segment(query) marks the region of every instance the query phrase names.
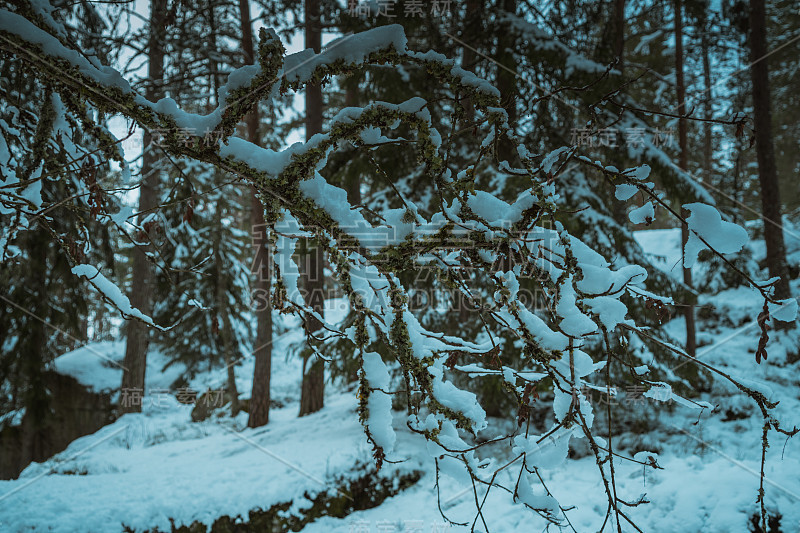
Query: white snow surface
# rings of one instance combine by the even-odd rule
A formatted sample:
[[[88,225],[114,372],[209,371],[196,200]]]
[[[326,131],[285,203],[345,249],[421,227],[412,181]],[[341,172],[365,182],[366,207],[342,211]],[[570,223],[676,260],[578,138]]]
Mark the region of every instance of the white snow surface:
[[[654,221],[655,215],[655,211],[652,202],[647,202],[640,207],[634,208],[629,214],[630,221],[635,224],[643,224]]]
[[[86,278],[103,296],[113,303],[116,308],[127,316],[136,318],[143,321],[151,326],[156,326],[151,318],[132,306],[128,298],[114,283],[109,280],[94,266],[86,264],[81,264],[72,267],[71,272],[76,275]]]
[[[705,241],[717,251],[723,254],[739,252],[747,242],[749,237],[745,229],[733,223],[722,220],[720,213],[712,206],[700,203],[684,204],[683,207],[692,213],[686,220],[689,228],[689,237],[685,246],[684,266],[691,268],[697,259],[699,252],[706,248]]]
[[[355,391],[332,383],[326,387],[325,409],[309,417],[297,418],[300,375],[299,361],[283,357],[287,343],[300,338],[298,326],[287,320],[273,351],[273,395],[284,401],[284,407],[272,410],[269,426],[255,430],[245,428],[247,415],[214,417],[199,423],[190,422],[190,407],[168,398],[157,405],[145,404],[143,414],[126,415],[93,434],[76,440],[63,452],[44,462],[31,464],[17,480],[0,481],[0,531],[117,532],[127,526],[138,531],[157,527],[168,532],[172,518],[178,526],[197,520],[209,524],[222,515],[246,516],[249,510],[291,500],[297,513],[310,503],[302,496],[330,489],[331,478],[355,476],[354,464],[371,461],[371,447],[357,421]],[[659,423],[646,435],[625,434],[614,437],[615,452],[640,462],[656,460],[662,471],[618,458],[615,463],[618,496],[630,502],[645,494],[649,503],[625,511],[645,531],[717,533],[748,530],[759,482],[761,421],[757,410],[731,386],[719,381],[697,399],[719,407],[714,411],[683,400],[659,383],[633,409],[649,409]],[[401,412],[375,422],[391,422],[395,448],[389,459],[403,461],[398,465],[384,464],[383,474],[390,477],[415,468],[425,472],[419,482],[376,507],[341,518],[324,517],[303,528],[307,533],[369,531],[469,531],[475,515],[474,496],[454,461],[440,461],[440,506],[448,518],[468,526],[446,525],[438,510],[433,463],[427,448],[411,436]],[[700,321],[698,358],[744,380],[779,404],[773,415],[788,426],[799,425],[798,364],[786,357],[796,344],[796,334],[771,331],[768,361],[757,364],[754,358],[758,327],[751,324],[764,302],[754,290],[739,288],[700,297],[699,305],[713,305],[732,322],[708,328]],[[512,448],[529,451],[529,465],[540,466],[539,474],[577,531],[596,531],[602,524],[607,502],[593,456],[582,453],[567,459],[566,446],[585,446],[585,441],[562,429],[541,443],[519,436],[511,443],[499,443],[478,451],[477,458],[493,457],[487,476],[514,457]],[[800,531],[800,440],[778,438],[773,431],[766,457],[766,508],[780,511],[782,531]],[[58,358],[53,367],[98,390],[112,389],[119,381],[119,370],[107,360],[120,361],[124,346],[121,342],[95,343]],[[482,512],[492,531],[542,531],[546,521],[497,489],[490,492]],[[680,230],[646,230],[636,236],[647,252],[664,255],[666,271],[680,259]],[[527,478],[518,499],[558,514],[535,475]],[[155,351],[148,369],[148,387],[169,387],[174,369],[160,372],[163,361]],[[370,355],[367,370],[372,387],[386,386],[386,364]],[[224,371],[201,374],[190,385],[196,389],[220,387],[224,382]],[[238,387],[247,396],[252,359],[236,367]],[[578,351],[573,363],[577,375],[588,375],[596,363]],[[667,332],[679,339],[683,328],[680,316],[667,324]],[[505,468],[497,479],[513,485],[518,470]],[[635,369],[641,375],[660,364],[655,360]],[[452,428],[442,432],[450,443],[461,441]],[[789,242],[790,260],[797,261],[800,247]],[[622,451],[618,443],[633,440],[633,451]],[[447,380],[450,374],[441,367],[435,373]],[[600,304],[599,311],[622,317]],[[326,320],[335,321],[339,315],[326,313]],[[342,310],[342,301],[329,303]]]

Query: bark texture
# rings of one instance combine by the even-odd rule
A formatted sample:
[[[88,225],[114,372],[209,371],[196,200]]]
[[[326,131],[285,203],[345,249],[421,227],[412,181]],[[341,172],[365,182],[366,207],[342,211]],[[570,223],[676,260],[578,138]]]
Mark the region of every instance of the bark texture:
[[[750,23],[750,45],[751,61],[750,72],[752,81],[756,150],[759,174],[767,265],[770,277],[780,277],[779,281],[775,284],[775,297],[779,299],[791,298],[782,225],[782,210],[772,134],[771,100],[769,82],[769,69],[767,60],[766,21],[765,0],[751,0],[749,17]]]
[[[688,165],[688,127],[687,120],[684,116],[686,112],[685,84],[683,66],[683,26],[682,19],[683,13],[682,0],[675,0],[676,80],[678,104],[678,113],[681,117],[678,122],[679,146],[680,150],[679,159],[679,166],[683,171],[687,171]],[[688,355],[694,357],[696,353],[696,335],[695,312],[693,302],[695,296],[691,295],[685,303],[683,309],[686,327],[686,344],[685,348]],[[691,269],[683,268],[683,282],[690,290],[693,286]],[[682,242],[682,256],[689,236],[688,226],[684,223],[681,228]],[[682,217],[686,217],[687,213],[682,210]]]
[[[508,122],[513,131],[517,122],[517,111],[516,107],[517,91],[517,65],[514,55],[515,42],[514,35],[510,30],[510,24],[500,30],[498,39],[497,50],[495,57],[497,71],[496,84],[500,94],[501,103],[508,115]],[[513,144],[504,139],[498,139],[497,155],[499,162],[508,161],[512,166],[515,155],[511,148]],[[517,9],[517,0],[499,0],[499,8],[510,15],[516,15]]]
[[[273,330],[271,302],[269,296],[271,288],[271,271],[270,267],[271,255],[267,246],[268,238],[263,206],[253,188],[251,195],[251,220],[254,249],[253,272],[255,278],[252,287],[254,294],[259,296],[254,299],[255,313],[257,322],[255,343],[253,352],[255,360],[252,389],[249,407],[248,427],[260,427],[268,423],[271,400],[271,392],[270,388]],[[242,47],[246,65],[255,63],[249,0],[239,0],[240,17],[242,32]],[[246,118],[247,136],[250,142],[260,146],[258,128],[259,118],[258,107],[254,106]]]
[[[152,0],[151,4],[149,45],[148,54],[148,74],[149,82],[145,95],[149,101],[158,101],[162,95],[163,85],[164,41],[166,31],[167,5],[166,0]],[[129,320],[127,324],[127,338],[121,389],[136,389],[144,393],[146,361],[150,330],[144,323],[138,320]],[[146,315],[151,315],[151,306],[153,276],[152,267],[146,255],[147,246],[136,246],[133,253],[132,280],[130,298],[131,305]],[[158,205],[159,176],[157,169],[157,156],[151,148],[153,137],[149,131],[145,131],[143,141],[145,148],[142,161],[142,179],[139,202],[139,223],[153,209]],[[141,411],[141,402],[121,402],[120,408],[123,413]],[[145,228],[147,242],[154,236],[155,228]]]
[[[313,413],[323,408],[324,398],[324,360],[308,353],[304,358],[300,408],[300,416]],[[309,306],[320,314],[324,314],[324,259],[321,248],[309,245],[304,264],[304,285],[306,292],[306,301]],[[323,107],[322,90],[320,84],[309,84],[306,89],[305,99],[306,109],[306,140],[322,131]],[[319,0],[305,0],[305,46],[319,52],[321,48],[321,34]],[[307,325],[308,331],[312,333],[321,329],[320,321],[309,317]]]

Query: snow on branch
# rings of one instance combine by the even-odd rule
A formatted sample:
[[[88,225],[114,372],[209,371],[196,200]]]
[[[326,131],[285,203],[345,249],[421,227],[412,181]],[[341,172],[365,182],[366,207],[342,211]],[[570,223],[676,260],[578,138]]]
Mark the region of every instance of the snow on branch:
[[[488,471],[492,461],[480,459],[475,436],[496,430],[474,393],[459,387],[454,375],[468,371],[473,377],[497,376],[519,405],[519,428],[529,422],[531,398],[545,379],[552,383],[554,424],[542,433],[489,434],[489,441],[512,440],[514,453],[523,459],[518,483],[510,492],[514,499],[560,524],[564,511],[546,490],[536,491],[530,485],[537,468],[553,468],[566,458],[570,438],[587,438],[604,480],[614,461],[603,440],[592,434],[593,408],[581,391],[611,360],[610,334],[621,329],[642,334],[623,299],[627,294],[649,295],[642,287],[648,272],[638,264],[613,268],[611,263],[567,230],[557,206],[558,193],[549,170],[552,159],[539,166],[511,132],[496,89],[439,54],[410,52],[401,26],[392,25],[341,38],[317,55],[309,50],[288,56],[274,32],[261,31],[257,64],[235,70],[220,91],[220,106],[206,116],[184,112],[171,98],[152,103],[136,93],[116,70],[93,65],[63,42],[45,24],[37,25],[18,14],[0,9],[0,48],[26,63],[74,109],[87,103],[99,110],[122,115],[164,135],[163,148],[168,155],[206,162],[253,185],[265,203],[267,219],[277,234],[276,266],[280,276],[274,301],[280,308],[324,321],[303,299],[298,288],[299,270],[293,259],[299,238],[313,237],[325,251],[339,285],[348,299],[355,320],[343,332],[325,323],[329,335],[349,340],[360,359],[359,416],[379,462],[392,457],[396,439],[391,427],[393,391],[386,362],[374,346],[388,346],[404,385],[408,427],[430,443],[428,449],[440,470],[470,483],[498,486]],[[426,100],[416,97],[400,104],[376,102],[361,108],[345,108],[330,121],[326,132],[279,152],[262,148],[234,136],[238,122],[259,101],[272,105],[279,94],[375,64],[417,64],[454,95],[467,96],[484,119],[475,134],[482,135],[479,158],[497,143],[510,143],[520,158],[521,168],[500,167],[530,183],[512,204],[503,200],[474,179],[479,163],[463,164],[446,157],[442,135],[437,131]],[[400,127],[414,138],[408,145],[416,157],[436,208],[427,210],[396,190],[402,208],[384,208],[373,217],[348,202],[346,192],[322,176],[330,155],[346,144],[366,152]],[[413,285],[402,273],[426,269],[476,308],[485,330],[477,338],[461,338],[427,327],[409,304]],[[92,265],[78,264],[72,272],[85,278],[124,314],[155,326],[151,319],[132,307],[126,297]],[[532,311],[521,298],[520,279],[535,280],[546,311]],[[638,190],[649,191],[644,170],[617,173],[597,162],[587,162],[611,174],[621,174]],[[465,284],[462,272],[479,272],[482,276],[481,301]],[[594,361],[588,353],[588,342],[603,342],[610,359]],[[522,354],[517,367],[504,363],[513,349]],[[610,506],[617,509],[617,501],[606,482]],[[652,397],[666,385],[653,382]],[[668,396],[692,407],[701,406],[672,395]],[[623,187],[618,196],[631,198]]]
[[[73,274],[85,278],[101,295],[121,312],[125,318],[132,318],[137,319],[152,327],[165,331],[170,328],[163,328],[155,324],[151,318],[132,306],[127,296],[112,282],[105,277],[94,265],[82,264],[74,266],[71,270]]]

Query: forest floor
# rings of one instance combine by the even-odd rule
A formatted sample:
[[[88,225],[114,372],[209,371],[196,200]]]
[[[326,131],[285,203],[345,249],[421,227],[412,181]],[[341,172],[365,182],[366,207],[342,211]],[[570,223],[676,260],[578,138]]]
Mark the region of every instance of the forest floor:
[[[163,357],[156,351],[149,357],[147,386],[151,393],[140,414],[127,414],[93,434],[77,439],[65,450],[43,463],[30,464],[17,480],[0,481],[0,531],[108,532],[157,528],[161,530],[198,521],[209,525],[222,515],[246,517],[250,510],[292,501],[288,514],[302,514],[317,494],[329,493],[373,467],[372,453],[357,419],[355,389],[334,383],[327,385],[324,410],[298,419],[301,369],[297,357],[285,357],[290,343],[298,341],[300,332],[284,321],[273,349],[272,393],[275,402],[268,427],[248,429],[246,412],[234,418],[217,413],[200,422],[191,422],[192,405],[181,404],[166,390],[183,369],[175,366],[162,373]],[[620,396],[615,405],[630,414],[614,433],[615,450],[626,457],[646,449],[663,469],[655,470],[622,460],[615,461],[617,494],[630,503],[644,495],[649,503],[624,509],[641,530],[663,532],[729,532],[750,530],[759,486],[762,417],[752,401],[719,379],[700,398],[717,407],[712,411]],[[424,444],[406,429],[402,414],[396,413],[397,447],[378,475],[391,480],[413,471],[422,471],[421,480],[371,509],[356,511],[342,518],[323,517],[304,527],[303,532],[469,531],[477,516],[473,486],[447,474],[439,477]],[[754,354],[760,332],[754,322],[763,302],[751,291],[740,288],[701,297],[700,304],[715,307],[714,318],[699,322],[698,356],[765,394],[772,401],[780,401],[773,414],[785,427],[800,426],[800,362],[787,362],[798,343],[798,332],[771,335],[768,361],[756,364]],[[577,446],[562,466],[542,472],[543,480],[566,511],[567,531],[598,531],[608,506],[594,457]],[[800,532],[800,437],[789,439],[771,431],[765,469],[766,506],[785,532]],[[104,342],[82,348],[56,359],[55,368],[100,391],[118,387],[119,371],[105,359],[122,360],[123,342]],[[500,532],[545,530],[547,521],[512,501],[510,494],[494,488],[474,529]],[[654,230],[637,234],[646,251],[663,256],[663,269],[675,272],[678,233],[673,230]],[[224,388],[225,370],[200,373],[187,385],[198,392]],[[240,394],[248,398],[253,359],[246,359],[236,369]],[[484,450],[501,460],[512,455],[506,443]],[[513,488],[515,472],[506,468],[497,478]],[[666,326],[680,339],[683,319],[675,318]],[[790,261],[800,264],[800,243],[790,244]],[[337,301],[325,318],[335,321]],[[753,249],[756,260],[762,252],[755,242]],[[606,409],[601,397],[594,409]],[[795,283],[794,294],[800,294],[800,283]],[[623,522],[622,531],[633,530]]]

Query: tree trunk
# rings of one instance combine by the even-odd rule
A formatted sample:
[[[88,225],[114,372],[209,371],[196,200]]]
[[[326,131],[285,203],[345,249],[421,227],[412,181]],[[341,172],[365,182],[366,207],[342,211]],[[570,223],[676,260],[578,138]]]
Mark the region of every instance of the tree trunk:
[[[624,53],[625,11],[625,0],[611,0],[606,4],[609,9],[607,22],[604,27],[594,55],[599,62],[610,65],[616,62],[616,68],[621,71],[623,70],[624,60]]]
[[[315,412],[323,408],[324,394],[324,361],[310,354],[305,356],[303,363],[303,377],[301,391],[300,416]],[[322,315],[324,311],[324,264],[322,250],[319,246],[314,246],[308,251],[304,261],[305,267],[303,274],[305,278],[306,302],[310,307]],[[320,84],[309,84],[306,89],[306,140],[322,131],[322,118],[323,102]],[[305,0],[305,45],[318,53],[321,48],[321,37],[319,0]],[[322,325],[315,318],[309,318],[308,332],[318,331]]]
[[[352,206],[360,205],[362,203],[361,186],[361,182],[359,173],[355,172],[347,177],[346,187],[348,203]],[[345,107],[355,107],[359,105],[359,83],[361,76],[358,74],[352,74],[345,82]]]
[[[462,35],[462,39],[470,46],[464,46],[462,60],[462,68],[474,73],[474,68],[477,56],[473,48],[479,46],[475,38],[481,34],[482,18],[482,3],[478,0],[467,0],[466,7],[466,21]],[[466,97],[463,101],[464,117],[463,121],[466,126],[471,126],[475,119],[475,108],[470,98]]]
[[[686,111],[685,104],[685,85],[683,67],[683,47],[682,0],[675,0],[676,79],[679,118],[678,127],[680,153],[679,158],[679,166],[683,171],[687,171],[688,165],[688,157],[687,120],[684,116]],[[696,351],[696,335],[695,314],[693,302],[695,295],[691,295],[684,305],[684,314],[686,326],[686,353],[694,358]],[[691,268],[683,268],[683,282],[689,288],[693,288]],[[682,258],[689,235],[688,225],[684,223],[681,228],[682,244]],[[688,214],[682,210],[682,214],[685,218]]]
[[[607,64],[617,63],[616,69],[624,74],[625,17],[625,0],[613,0],[611,12],[605,34],[600,46],[611,50],[611,54],[603,50],[599,50],[598,57],[601,62]],[[627,206],[625,202],[619,201],[613,196],[614,186],[610,189],[605,189],[609,192],[608,203],[612,206],[611,213],[616,222],[623,227],[628,223]],[[623,131],[617,130],[615,146],[625,146],[625,137]]]
[[[268,236],[264,213],[264,207],[252,188],[251,220],[254,249],[253,272],[255,279],[252,287],[254,294],[259,295],[254,301],[256,305],[254,310],[257,320],[256,335],[253,353],[255,358],[254,374],[249,408],[248,427],[260,427],[268,423],[271,398],[270,386],[273,325],[270,295],[271,285],[271,270],[269,266],[271,256],[268,246]],[[242,32],[242,45],[246,65],[255,63],[249,0],[239,0],[240,16]],[[257,104],[247,116],[246,121],[248,141],[259,145],[258,123],[259,119]]]
[[[268,424],[271,399],[270,383],[271,377],[271,362],[273,333],[272,310],[270,296],[272,271],[270,264],[272,257],[268,245],[268,234],[264,216],[264,207],[254,191],[252,197],[252,212],[251,219],[253,228],[254,252],[254,267],[255,281],[253,287],[256,294],[261,296],[255,300],[256,306],[254,311],[257,317],[257,329],[254,350],[255,362],[248,423],[248,427],[259,427]],[[251,123],[257,127],[257,118],[254,111],[248,121],[248,131],[251,132]]]
[[[237,360],[236,354],[235,337],[228,307],[228,296],[223,279],[223,258],[221,250],[223,234],[222,221],[222,206],[217,204],[215,211],[214,223],[216,230],[214,234],[213,249],[213,257],[216,277],[215,300],[215,308],[220,341],[216,346],[220,346],[227,374],[226,392],[231,402],[231,416],[235,417],[240,411],[239,395],[235,379],[235,364]],[[208,8],[209,28],[208,32],[212,50],[217,50],[217,29],[214,4],[209,4]],[[213,56],[210,56],[210,85],[215,96],[219,91],[219,72],[217,63]],[[217,107],[219,103],[216,96],[208,101],[208,112]]]
[[[45,422],[51,409],[50,396],[44,380],[47,333],[44,320],[34,319],[28,322],[17,349],[21,364],[24,387],[22,394],[25,416],[31,423],[22,425],[22,465],[33,461],[41,462],[47,458],[48,441],[49,437]],[[47,269],[48,261],[47,252],[49,235],[40,223],[34,231],[28,232],[25,239],[30,259],[30,276],[26,283],[26,288],[31,294],[29,310],[37,317],[48,317]]]
[[[614,54],[618,60],[618,69],[623,71],[624,65],[624,41],[625,23],[625,0],[614,0],[613,29]]]
[[[304,358],[303,365],[303,377],[301,394],[300,417],[320,410],[324,403],[324,360],[308,353]],[[324,257],[321,247],[317,245],[311,245],[307,251],[305,257],[305,275],[306,303],[313,309],[321,314],[324,314],[324,290],[323,263]],[[308,331],[312,333],[317,332],[321,329],[322,325],[317,319],[308,317]],[[312,344],[315,342],[312,338],[308,343]]]
[[[516,99],[517,95],[517,81],[516,72],[517,66],[514,56],[514,49],[515,41],[514,36],[508,25],[499,29],[498,48],[495,57],[497,63],[497,88],[500,93],[501,104],[508,115],[508,122],[513,131],[516,125],[517,119]],[[498,139],[497,157],[499,162],[506,161],[512,166],[515,155],[511,143],[504,139]],[[517,11],[517,0],[500,0],[500,8],[510,15],[515,15]]]
[[[750,42],[751,62],[750,71],[752,80],[756,149],[759,172],[767,265],[770,277],[780,277],[779,281],[775,284],[775,299],[791,298],[782,225],[782,212],[777,172],[772,135],[771,102],[769,83],[769,70],[767,60],[766,25],[765,0],[750,0]]]
[[[705,25],[701,42],[702,53],[703,75],[705,91],[704,114],[707,120],[712,119],[713,112],[712,105],[712,88],[710,64],[709,51],[708,31],[711,25]],[[703,169],[704,178],[710,185],[713,175],[713,145],[712,126],[711,122],[704,122],[703,127],[704,136]]]
[[[235,417],[240,409],[238,397],[238,392],[235,379],[235,365],[236,359],[234,351],[234,335],[227,307],[228,296],[222,281],[223,275],[221,247],[221,235],[217,235],[214,244],[213,252],[214,258],[216,279],[215,310],[217,314],[219,333],[223,355],[223,359],[227,373],[227,384],[226,391],[231,401],[231,416]],[[221,227],[220,210],[218,208],[214,223]]]
[[[127,338],[121,387],[121,398],[134,391],[144,395],[147,348],[149,343],[149,329],[143,322],[134,319],[127,322]],[[151,101],[157,101],[163,92],[163,73],[165,25],[167,6],[166,0],[151,0],[150,32],[148,56],[148,74],[149,82],[146,92],[146,98]],[[157,157],[150,146],[153,140],[151,133],[145,130],[143,138],[144,149],[141,174],[142,178],[140,190],[138,221],[141,225],[143,219],[158,203],[159,174],[156,169]],[[133,251],[132,282],[130,296],[131,305],[146,315],[151,313],[151,294],[153,278],[152,269],[145,252],[146,246],[136,246]],[[141,411],[141,402],[121,401],[120,410],[124,413]],[[153,230],[148,230],[146,241],[153,237]]]

